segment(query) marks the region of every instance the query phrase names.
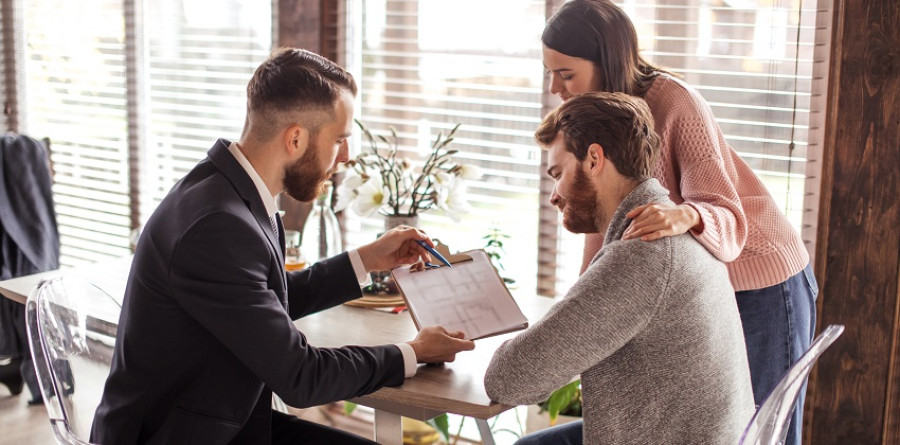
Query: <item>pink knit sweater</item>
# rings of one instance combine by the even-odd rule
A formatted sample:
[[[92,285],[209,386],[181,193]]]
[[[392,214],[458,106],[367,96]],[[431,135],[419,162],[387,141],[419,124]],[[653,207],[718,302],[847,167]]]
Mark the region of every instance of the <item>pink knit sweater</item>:
[[[655,130],[661,137],[660,157],[652,175],[670,191],[670,199],[677,204],[686,203],[696,209],[703,223],[702,233],[691,232],[702,245],[721,261],[726,262],[732,284],[736,291],[759,289],[783,282],[803,269],[809,263],[809,257],[800,237],[780,210],[765,187],[749,167],[726,142],[709,106],[698,92],[674,77],[663,74],[657,77],[644,97],[655,119]],[[588,264],[602,245],[603,234],[588,234],[585,241],[584,264]]]

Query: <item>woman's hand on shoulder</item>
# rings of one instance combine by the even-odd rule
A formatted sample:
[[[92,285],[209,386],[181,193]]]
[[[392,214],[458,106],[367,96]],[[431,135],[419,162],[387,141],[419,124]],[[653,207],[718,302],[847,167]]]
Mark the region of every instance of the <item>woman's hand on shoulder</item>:
[[[702,221],[699,214],[692,206],[685,204],[677,205],[665,203],[653,203],[640,206],[632,210],[626,215],[632,222],[623,234],[623,240],[639,238],[644,241],[650,241],[669,236],[680,235],[694,228],[702,232]]]

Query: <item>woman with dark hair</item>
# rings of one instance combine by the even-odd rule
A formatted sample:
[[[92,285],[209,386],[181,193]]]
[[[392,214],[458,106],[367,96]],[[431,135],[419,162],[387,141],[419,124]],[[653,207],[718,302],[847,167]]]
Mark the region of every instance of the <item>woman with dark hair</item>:
[[[807,350],[814,334],[817,287],[804,245],[765,187],[748,166],[726,142],[709,106],[698,92],[668,72],[644,60],[639,53],[635,28],[625,12],[608,0],[574,0],[563,5],[548,22],[542,36],[544,64],[550,77],[550,92],[565,101],[573,96],[593,91],[622,92],[643,98],[649,106],[655,122],[654,127],[661,139],[660,154],[652,174],[669,190],[674,205],[651,204],[639,207],[628,214],[632,222],[623,239],[640,239],[646,241],[689,232],[716,257],[726,263],[742,320],[755,401],[760,404],[794,361]],[[604,233],[586,235],[582,273],[601,247]],[[802,392],[794,412],[786,444],[799,444],[803,399]],[[581,426],[562,426],[573,443],[580,443]],[[544,433],[555,443],[563,443],[558,430]],[[541,438],[529,436],[520,443],[528,443]]]

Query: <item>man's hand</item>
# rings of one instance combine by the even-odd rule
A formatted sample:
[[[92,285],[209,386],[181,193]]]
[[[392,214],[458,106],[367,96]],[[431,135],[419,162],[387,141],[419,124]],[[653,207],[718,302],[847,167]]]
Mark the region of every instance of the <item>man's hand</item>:
[[[363,246],[357,250],[367,272],[387,270],[404,265],[415,263],[422,259],[426,261],[432,261],[431,257],[426,250],[415,241],[422,240],[433,247],[433,242],[420,230],[406,226],[398,226],[384,234],[374,242]]]
[[[698,213],[693,207],[684,204],[678,205],[654,203],[640,206],[629,212],[626,216],[633,220],[623,235],[623,240],[639,238],[644,241],[650,241],[669,236],[680,235],[695,227],[702,232],[702,221]]]
[[[468,340],[464,340],[464,333],[460,331],[454,332],[449,332],[441,326],[430,326],[422,329],[418,334],[415,339],[407,343],[414,349],[418,363],[453,362],[457,352],[472,350],[475,346],[474,341]]]

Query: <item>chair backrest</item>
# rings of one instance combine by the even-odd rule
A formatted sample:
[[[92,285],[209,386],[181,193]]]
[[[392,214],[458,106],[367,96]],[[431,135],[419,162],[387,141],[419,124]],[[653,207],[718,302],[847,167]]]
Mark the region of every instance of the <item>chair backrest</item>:
[[[844,325],[828,325],[813,342],[808,350],[795,364],[790,367],[785,375],[765,399],[750,421],[741,438],[740,445],[778,445],[783,444],[788,430],[789,420],[800,392],[814,364],[821,355],[842,333],[844,329]]]
[[[105,381],[109,373],[120,309],[120,304],[99,288],[76,278],[65,276],[41,281],[29,295],[26,305],[27,332],[43,398],[56,440],[64,444],[87,444],[93,417],[101,397]]]

